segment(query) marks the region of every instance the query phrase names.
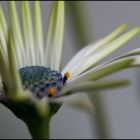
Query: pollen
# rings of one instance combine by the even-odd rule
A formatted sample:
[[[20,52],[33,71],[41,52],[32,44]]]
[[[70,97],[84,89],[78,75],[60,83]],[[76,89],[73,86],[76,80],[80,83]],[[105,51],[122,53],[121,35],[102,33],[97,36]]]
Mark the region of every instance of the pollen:
[[[70,78],[70,72],[69,71],[65,73],[64,76],[67,76],[65,77]]]
[[[69,77],[70,79],[70,72],[68,71],[64,73],[63,83],[64,85]]]
[[[50,87],[48,90],[48,96],[51,97],[55,95],[56,91],[56,90],[54,87]]]

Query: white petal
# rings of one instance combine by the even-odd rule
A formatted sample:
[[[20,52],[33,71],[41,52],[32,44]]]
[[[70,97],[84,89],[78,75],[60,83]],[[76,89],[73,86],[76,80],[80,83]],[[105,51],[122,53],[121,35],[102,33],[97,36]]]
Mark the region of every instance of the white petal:
[[[140,53],[140,48],[138,48],[133,50],[132,50],[118,57],[103,63],[104,64],[101,64],[95,67],[94,70],[96,70],[103,67],[104,66],[111,63],[114,63],[119,60],[124,60],[125,57],[125,60],[133,58],[131,59],[134,59],[134,62],[131,64],[134,66],[137,66],[135,65],[133,64],[135,63],[136,64],[137,61],[137,65],[138,64]]]
[[[10,75],[9,76],[11,83],[12,86],[10,87],[11,89],[7,92],[11,94],[9,96],[14,99],[23,99],[24,96],[25,98],[25,94],[23,93],[22,84],[21,86],[21,81],[18,70],[16,60],[15,54],[13,46],[14,45],[12,33],[13,32],[9,31],[8,36],[8,41],[7,45],[8,49],[8,58],[9,62],[8,67],[9,65],[9,71]]]
[[[14,37],[14,41],[15,43],[14,48],[16,56],[17,63],[19,67],[23,67],[24,64],[25,66],[26,61],[25,52],[23,43],[21,30],[18,17],[15,3],[14,1],[9,1],[8,4],[9,14],[10,20],[10,24],[13,31],[12,30]]]
[[[0,97],[4,94],[3,81],[1,75],[0,78]]]
[[[140,55],[140,48],[138,48],[133,50],[132,50],[122,55],[115,59],[115,60],[118,59],[124,58],[127,57],[138,55]]]
[[[1,48],[4,54],[6,59],[7,59],[7,55],[8,57],[7,53],[8,55],[7,50],[7,49],[6,36],[5,38],[4,33],[2,29],[2,26],[0,24],[0,36]]]
[[[54,2],[53,3],[52,8],[49,21],[48,32],[47,37],[46,50],[46,54],[47,66],[59,71],[60,69],[62,48],[63,37],[64,27],[64,1],[56,1]]]
[[[132,56],[131,58],[135,59],[134,60],[134,62],[128,67],[140,67],[140,55],[136,55],[138,56]]]
[[[40,7],[40,2],[38,1],[34,1],[34,27],[35,35],[34,42],[36,50],[36,57],[37,61],[36,59],[38,65],[43,65],[45,64],[44,61],[45,60],[44,55],[44,47],[43,38],[42,23],[42,17]]]
[[[0,43],[0,74],[4,83],[5,83],[9,90],[11,86],[10,72],[9,74],[9,71],[8,62],[7,58],[8,59],[6,56],[6,55],[3,50],[2,45],[2,43]]]
[[[91,69],[82,74],[78,76],[74,79],[72,79],[68,82],[75,82],[72,84],[76,83],[75,84],[83,81],[92,80],[97,80],[104,77],[105,76],[109,75],[120,70],[122,70],[128,67],[132,64],[133,64],[135,60],[133,59],[135,58],[122,58],[124,59],[117,60],[104,65],[104,64],[101,65]]]
[[[1,48],[2,49],[4,54],[7,60],[7,55],[8,57],[7,52],[7,46],[6,42],[7,36],[7,25],[4,15],[3,10],[0,4],[0,34]]]
[[[4,15],[3,10],[0,4],[0,22],[3,32],[6,38],[7,36],[7,26],[6,21]]]
[[[65,86],[64,86],[59,94],[59,96],[61,96],[65,94],[70,93],[70,94],[72,93],[86,91],[91,91],[104,90],[108,89],[117,88],[119,87],[128,85],[128,81],[127,80],[123,80],[119,79],[120,80],[106,80],[102,81],[104,80],[100,81],[86,81],[82,82],[82,81],[78,83],[73,82],[69,83]]]
[[[22,20],[23,32],[24,42],[26,53],[27,61],[27,65],[34,65],[36,64],[35,53],[34,41],[34,37],[32,25],[31,13],[30,12],[29,2],[27,1],[22,1],[21,4],[22,16]]]
[[[79,62],[78,60],[76,65],[69,70],[71,72],[72,78],[75,77],[81,73],[85,71],[91,67],[92,67],[101,60],[105,57],[112,53],[113,52],[117,49],[119,48],[125,43],[133,37],[138,33],[140,32],[140,27],[137,27],[128,32],[123,35],[110,43],[106,45],[102,48],[101,48],[97,51],[94,53],[94,52],[85,57],[81,58],[79,58]]]
[[[83,64],[78,71],[76,69],[74,72],[76,71],[78,75],[79,74],[86,70],[92,66],[94,66],[94,65],[105,57],[112,53],[113,52],[117,49],[119,48],[125,43],[133,37],[139,32],[140,32],[140,28],[138,27],[136,28],[135,28],[132,30],[126,33],[117,39],[108,44],[103,48],[105,49],[102,49],[98,52],[97,53],[90,56],[86,58],[85,57],[85,62],[82,62]]]
[[[86,47],[85,47],[78,52],[70,61],[65,67],[62,72],[63,73],[66,71],[71,71],[71,67],[72,68],[76,65],[79,60],[79,57],[81,62],[81,59],[89,55],[90,54],[96,53],[100,48],[104,47],[104,45],[108,43],[114,39],[127,28],[128,25],[125,23],[124,23],[122,24],[116,29],[107,36],[100,40],[95,43],[93,43],[89,45]]]
[[[89,50],[94,52],[95,51],[98,49],[98,45],[99,41],[96,42],[98,43],[94,43],[90,44],[79,51],[70,61],[69,63],[68,61],[68,63],[64,68],[62,72],[63,74],[67,71],[71,71],[71,70],[75,65],[75,63],[76,65],[78,60],[79,62],[79,58],[83,58],[84,55],[85,57],[85,53],[89,51]]]

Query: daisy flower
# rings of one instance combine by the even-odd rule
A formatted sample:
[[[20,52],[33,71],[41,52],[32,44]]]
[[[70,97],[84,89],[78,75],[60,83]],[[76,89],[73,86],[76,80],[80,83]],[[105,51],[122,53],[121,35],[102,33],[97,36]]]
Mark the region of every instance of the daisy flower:
[[[139,57],[140,49],[133,50],[110,61],[100,64],[99,62],[119,48],[138,33],[140,32],[140,27],[136,27],[123,34],[128,25],[123,23],[107,36],[83,48],[72,58],[64,68],[61,68],[62,47],[64,27],[64,2],[62,1],[53,2],[49,19],[46,41],[43,40],[42,18],[41,14],[39,1],[34,1],[33,16],[32,18],[28,1],[24,1],[20,2],[21,6],[21,18],[19,21],[18,13],[14,1],[8,1],[9,25],[7,25],[2,8],[0,7],[0,72],[1,79],[0,87],[0,102],[11,110],[15,115],[26,123],[33,138],[49,138],[49,123],[51,118],[58,110],[63,103],[88,111],[92,111],[92,105],[89,99],[82,96],[79,94],[82,92],[94,91],[108,89],[120,86],[127,84],[127,81],[125,80],[103,81],[101,79],[106,76],[129,67],[139,66]]]

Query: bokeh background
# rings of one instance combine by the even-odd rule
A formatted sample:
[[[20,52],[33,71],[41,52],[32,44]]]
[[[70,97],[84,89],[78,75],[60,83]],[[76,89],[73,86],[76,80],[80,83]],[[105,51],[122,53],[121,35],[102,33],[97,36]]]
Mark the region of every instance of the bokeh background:
[[[106,114],[107,122],[110,133],[112,138],[140,138],[140,91],[139,86],[140,80],[140,68],[136,68],[123,71],[113,75],[109,76],[109,79],[122,78],[131,80],[131,86],[120,89],[115,90],[105,91],[101,93],[101,97],[103,98],[104,110]],[[90,44],[93,41],[103,37],[110,32],[120,24],[124,22],[130,23],[131,28],[135,26],[140,26],[140,1],[117,1],[104,1],[88,1],[86,2],[79,2],[80,6],[82,9],[81,13],[83,16],[83,23],[86,28],[86,35]],[[95,138],[94,123],[89,115],[83,112],[74,109],[69,107],[63,106],[57,114],[53,118],[51,124],[51,138],[75,138],[79,139],[86,138]],[[18,119],[6,108],[0,104],[0,138],[31,138],[26,126],[22,121]],[[64,46],[62,60],[64,66],[72,57],[78,49],[76,43],[77,39],[75,35],[75,30],[73,22],[72,14],[73,10],[68,2],[67,5],[65,19],[65,25]],[[119,55],[127,51],[140,47],[140,34],[133,39],[127,43],[120,49],[105,59],[104,61]],[[43,25],[45,29],[47,25],[48,16],[50,11],[51,2],[47,1],[41,2],[41,7],[43,19]],[[2,6],[5,12],[7,20],[8,22],[7,2],[1,1]],[[19,2],[17,2],[17,6],[20,16],[20,11]],[[31,4],[32,7],[32,1]]]

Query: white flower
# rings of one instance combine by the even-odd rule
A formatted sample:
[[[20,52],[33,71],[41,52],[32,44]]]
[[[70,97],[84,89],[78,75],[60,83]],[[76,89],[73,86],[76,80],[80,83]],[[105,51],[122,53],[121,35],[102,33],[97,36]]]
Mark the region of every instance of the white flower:
[[[43,39],[42,21],[39,2],[37,1],[34,2],[34,16],[32,22],[32,17],[30,11],[29,5],[27,1],[21,2],[21,18],[22,20],[20,25],[20,23],[16,9],[15,3],[12,1],[8,2],[10,26],[8,27],[5,20],[2,8],[0,6],[0,72],[2,81],[1,84],[2,90],[1,101],[3,104],[3,99],[17,100],[29,100],[35,103],[35,105],[41,114],[44,114],[44,112],[48,111],[48,102],[53,103],[61,103],[65,102],[70,105],[82,108],[87,109],[91,108],[91,104],[87,98],[83,98],[80,94],[74,94],[74,93],[93,90],[100,90],[113,87],[120,86],[126,84],[126,80],[102,81],[98,81],[102,78],[110,74],[126,68],[139,65],[138,56],[140,52],[140,49],[134,50],[107,62],[99,65],[97,63],[113,52],[118,49],[125,43],[133,37],[140,32],[140,27],[136,27],[120,36],[124,32],[128,25],[125,23],[122,24],[116,29],[107,36],[100,40],[85,47],[78,52],[68,63],[62,70],[60,68],[61,64],[62,48],[64,25],[64,2],[62,1],[53,2],[48,27],[46,43]]]

